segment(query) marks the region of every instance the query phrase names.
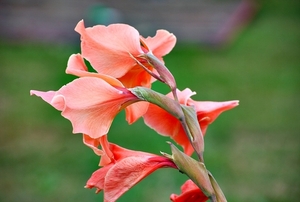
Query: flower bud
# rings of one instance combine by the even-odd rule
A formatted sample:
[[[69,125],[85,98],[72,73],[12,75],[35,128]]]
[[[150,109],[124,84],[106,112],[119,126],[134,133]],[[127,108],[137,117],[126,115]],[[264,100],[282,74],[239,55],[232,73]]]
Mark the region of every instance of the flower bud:
[[[181,172],[185,173],[202,191],[206,196],[210,198],[214,198],[215,194],[214,195],[214,190],[210,181],[210,179],[204,163],[200,162],[197,161],[182,152],[170,142],[167,143],[169,143],[171,147],[172,155],[167,154],[162,152],[163,155],[173,160],[173,161]]]
[[[185,118],[186,123],[183,123],[183,127],[187,126],[188,132],[187,134],[189,139],[201,162],[204,162],[203,156],[204,148],[204,142],[203,135],[200,128],[197,117],[194,107],[190,106],[181,105]]]

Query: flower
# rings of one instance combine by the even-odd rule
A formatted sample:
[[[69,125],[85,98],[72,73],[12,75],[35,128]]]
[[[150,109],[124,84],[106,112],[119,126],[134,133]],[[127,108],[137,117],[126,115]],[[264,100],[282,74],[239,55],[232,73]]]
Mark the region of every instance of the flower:
[[[179,120],[161,108],[150,103],[148,109],[146,113],[143,117],[146,124],[160,134],[165,136],[169,136],[176,142],[184,148],[184,152],[188,155],[192,154],[194,150],[187,137]],[[184,89],[186,90],[181,91],[177,90],[178,99],[181,104],[187,106],[194,106],[197,116],[198,121],[203,135],[205,135],[208,125],[212,123],[222,112],[233,108],[238,105],[238,101],[217,102],[205,101],[195,101],[190,98],[196,92],[192,92],[189,88]],[[170,93],[165,96],[173,98],[173,95]]]
[[[74,54],[72,55],[71,55],[68,61],[66,72],[66,73],[74,75],[80,77],[95,77],[100,78],[104,80],[112,86],[123,87],[125,86],[118,80],[111,76],[99,73],[92,72],[88,72],[88,68],[85,63],[83,58],[82,55],[78,54]],[[148,103],[146,102],[137,102],[139,103],[134,103],[130,105],[125,108],[126,114],[126,119],[129,124],[133,123],[146,112],[148,107]]]
[[[81,35],[81,47],[82,55],[92,66],[98,73],[105,74],[117,78],[128,88],[138,86],[150,87],[153,80],[155,80],[136,62],[138,61],[147,67],[150,71],[154,71],[152,66],[148,64],[146,60],[139,57],[150,51],[156,57],[161,61],[163,61],[162,57],[170,52],[176,42],[176,37],[172,34],[165,30],[158,30],[154,37],[143,38],[136,29],[126,24],[112,24],[108,26],[101,25],[97,25],[93,27],[85,28],[83,20],[81,20],[74,29]],[[146,44],[141,44],[141,41]]]
[[[173,194],[170,196],[171,201],[176,202],[204,202],[208,200],[208,198],[199,188],[193,181],[189,179],[181,186],[181,192],[183,192],[179,195]]]
[[[111,77],[111,81],[96,77],[81,77],[73,81],[62,87],[57,91],[51,91],[45,92],[32,90],[30,94],[38,96],[58,110],[62,112],[62,116],[70,120],[73,127],[73,133],[81,133],[88,134],[93,138],[97,138],[108,133],[108,131],[113,120],[117,113],[132,103],[140,101],[137,97],[128,90],[119,82],[115,79]],[[137,107],[131,114],[127,111],[127,116],[129,116],[133,119],[137,119],[137,116],[140,116],[145,112]],[[114,87],[110,84],[119,85]]]
[[[121,147],[115,144],[108,143],[105,135],[97,139],[91,139],[88,135],[84,135],[84,143],[90,147],[99,154],[103,155],[100,162],[101,168],[95,171],[87,182],[85,188],[96,188],[96,194],[103,190],[104,192],[104,202],[110,202],[115,201],[123,194],[143,179],[159,168],[169,167],[172,168],[177,168],[173,162],[168,158],[161,156],[144,152],[138,151],[129,150]],[[97,148],[100,144],[103,150]],[[104,156],[105,160],[102,159]]]

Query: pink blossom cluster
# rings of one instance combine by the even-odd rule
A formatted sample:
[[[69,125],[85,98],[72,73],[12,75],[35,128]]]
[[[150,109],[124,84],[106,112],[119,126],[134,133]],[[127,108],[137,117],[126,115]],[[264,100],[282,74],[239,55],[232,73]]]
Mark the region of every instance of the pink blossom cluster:
[[[75,29],[81,36],[81,53],[71,55],[67,64],[66,73],[79,77],[55,91],[49,91],[45,92],[32,90],[30,94],[38,96],[61,112],[61,115],[71,122],[74,133],[83,133],[83,142],[95,152],[100,158],[99,169],[94,172],[86,184],[85,188],[96,188],[96,192],[104,191],[104,202],[115,201],[123,194],[136,184],[159,168],[170,168],[177,169],[187,174],[190,178],[181,186],[182,194],[171,194],[170,199],[175,202],[207,201],[209,199],[216,201],[224,201],[222,197],[218,197],[219,189],[210,173],[206,170],[202,156],[203,148],[203,138],[209,125],[224,111],[231,109],[238,105],[238,101],[215,102],[209,101],[196,101],[190,98],[196,93],[188,88],[181,90],[177,89],[175,79],[163,62],[163,57],[172,50],[176,42],[176,37],[171,33],[165,30],[158,30],[154,37],[143,38],[136,29],[126,24],[112,24],[108,26],[98,25],[86,28],[83,21],[79,21]],[[168,136],[176,143],[183,148],[184,153],[177,154],[175,150],[172,155],[158,155],[146,152],[129,150],[108,141],[110,127],[115,117],[122,110],[126,111],[126,120],[130,125],[142,117],[145,124],[161,135]],[[202,178],[193,177],[197,170],[189,171],[181,161],[194,162],[190,157],[195,151],[198,155],[200,160],[195,164],[204,173]],[[169,86],[171,90],[169,94],[163,95],[151,89],[152,82],[162,82]],[[88,72],[87,61],[95,71]]]

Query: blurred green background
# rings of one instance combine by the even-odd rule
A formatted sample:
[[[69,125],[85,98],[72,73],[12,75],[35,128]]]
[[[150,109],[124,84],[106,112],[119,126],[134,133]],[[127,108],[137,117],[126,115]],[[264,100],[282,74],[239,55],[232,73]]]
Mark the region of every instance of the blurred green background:
[[[275,202],[298,201],[300,196],[300,149],[299,96],[300,40],[300,10],[299,1],[288,1],[262,2],[262,7],[255,19],[230,47],[222,49],[214,49],[196,44],[178,43],[173,51],[165,57],[166,64],[177,80],[179,89],[190,88],[198,93],[192,99],[197,100],[228,101],[236,99],[240,100],[240,106],[224,113],[209,127],[205,139],[205,154],[206,166],[214,175],[230,202],[250,201],[265,202],[270,201]],[[56,90],[76,77],[64,74],[68,57],[73,53],[79,52],[79,41],[76,45],[57,44],[23,43],[1,40],[0,45],[0,176],[0,201],[41,201],[45,202],[60,201],[103,201],[103,194],[94,194],[94,190],[84,189],[85,182],[98,167],[99,158],[88,148],[82,144],[81,134],[73,135],[70,122],[61,117],[60,113],[37,97],[29,97],[30,89],[43,90]],[[109,140],[127,148],[159,154],[159,151],[170,152],[169,146],[165,142],[170,139],[158,135],[144,125],[142,119],[130,126],[124,121],[123,111],[115,118],[109,134]],[[143,201],[150,202],[168,201],[170,193],[179,193],[181,184],[187,180],[186,176],[172,169],[161,169],[151,175],[121,197],[119,201]],[[168,89],[157,82],[153,87],[160,92],[167,93]]]

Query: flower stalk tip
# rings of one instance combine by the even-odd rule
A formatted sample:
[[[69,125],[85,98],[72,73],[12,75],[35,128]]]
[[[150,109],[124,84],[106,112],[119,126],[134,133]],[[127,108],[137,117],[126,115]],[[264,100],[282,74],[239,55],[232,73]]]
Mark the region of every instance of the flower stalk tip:
[[[178,101],[178,97],[176,91],[177,87],[176,82],[174,77],[167,67],[154,55],[150,52],[148,52],[143,54],[139,57],[145,59],[148,63],[149,64],[158,72],[159,76],[155,75],[154,76],[156,79],[157,77],[159,78],[157,79],[166,84],[170,87],[171,91],[173,94],[175,100]],[[153,73],[149,73],[152,75],[153,75]]]

